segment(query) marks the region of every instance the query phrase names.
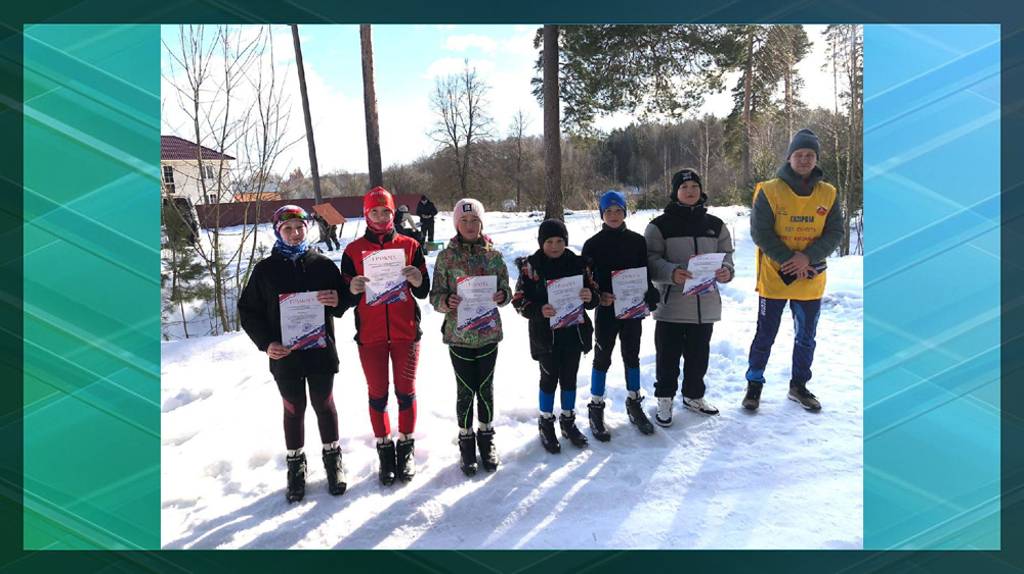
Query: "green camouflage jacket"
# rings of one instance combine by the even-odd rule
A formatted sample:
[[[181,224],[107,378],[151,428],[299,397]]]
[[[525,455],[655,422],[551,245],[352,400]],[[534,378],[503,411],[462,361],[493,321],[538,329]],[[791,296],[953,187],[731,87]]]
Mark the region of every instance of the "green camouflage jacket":
[[[431,304],[437,312],[445,313],[445,319],[442,326],[443,340],[445,344],[462,347],[479,348],[502,340],[502,332],[500,314],[494,313],[493,320],[483,322],[479,329],[456,329],[457,311],[446,307],[446,301],[449,294],[457,294],[457,286],[459,277],[495,275],[497,279],[497,289],[505,294],[501,307],[510,302],[512,297],[507,268],[500,252],[496,250],[490,238],[483,236],[481,241],[467,243],[457,234],[438,255],[435,263],[433,280],[429,298]]]

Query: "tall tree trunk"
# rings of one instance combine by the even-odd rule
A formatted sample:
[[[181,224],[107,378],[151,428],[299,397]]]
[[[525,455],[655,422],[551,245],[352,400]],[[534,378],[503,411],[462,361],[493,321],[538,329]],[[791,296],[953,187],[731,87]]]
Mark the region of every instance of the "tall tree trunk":
[[[382,172],[377,105],[375,93],[371,26],[363,23],[360,28],[364,105],[367,143],[369,183],[369,187],[383,186],[383,176]]]
[[[311,118],[299,36],[297,25],[291,25],[295,54],[300,86],[300,91],[304,115],[307,141],[310,159],[310,165],[313,181],[315,203],[322,203],[321,191],[318,170],[315,146],[311,122]]]
[[[751,185],[752,174],[750,150],[752,136],[751,121],[751,96],[752,84],[754,32],[751,30],[748,35],[747,57],[744,72],[744,102],[743,115],[744,131],[742,147],[742,161],[743,167],[744,185]]]
[[[561,182],[560,112],[559,105],[559,55],[558,44],[559,28],[554,25],[543,25],[543,87],[546,203],[545,218],[564,219],[564,212]]]

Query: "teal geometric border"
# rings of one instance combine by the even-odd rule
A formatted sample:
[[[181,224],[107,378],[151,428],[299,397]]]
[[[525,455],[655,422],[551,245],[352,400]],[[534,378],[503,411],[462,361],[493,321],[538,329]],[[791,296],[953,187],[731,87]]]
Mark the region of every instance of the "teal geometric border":
[[[24,483],[24,546],[28,549],[134,549],[159,547],[160,526],[159,371],[160,367],[159,218],[159,26],[35,25],[24,29]]]
[[[865,25],[865,143],[865,350],[864,413],[865,547],[873,549],[1000,549],[1000,127],[1000,31],[998,25]]]

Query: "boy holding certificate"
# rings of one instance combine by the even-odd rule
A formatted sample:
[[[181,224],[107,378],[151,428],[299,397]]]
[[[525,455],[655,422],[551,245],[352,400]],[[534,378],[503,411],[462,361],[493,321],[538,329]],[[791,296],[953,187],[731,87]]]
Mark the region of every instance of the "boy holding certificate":
[[[591,263],[595,279],[600,289],[600,305],[595,312],[595,357],[593,363],[591,381],[591,400],[587,407],[592,435],[600,441],[609,441],[611,436],[604,423],[605,383],[617,337],[621,342],[621,353],[625,369],[627,395],[625,406],[629,419],[644,435],[653,433],[653,426],[643,410],[640,384],[639,355],[643,318],[656,308],[659,295],[647,277],[647,247],[643,236],[626,228],[627,205],[625,195],[616,191],[608,191],[600,198],[599,207],[603,225],[601,230],[584,243],[581,256]]]
[[[341,495],[346,489],[339,439],[337,411],[332,397],[333,379],[339,364],[334,335],[333,317],[341,317],[345,309],[338,296],[346,287],[335,264],[310,245],[306,238],[308,216],[302,208],[288,204],[275,211],[272,220],[277,240],[270,255],[255,265],[237,303],[242,328],[259,349],[269,355],[269,366],[283,400],[285,440],[287,451],[287,501],[294,502],[301,500],[305,492],[306,458],[303,452],[306,387],[317,418],[329,491],[334,495]]]
[[[704,399],[705,389],[704,378],[708,365],[713,324],[721,318],[721,299],[716,284],[731,281],[734,274],[732,258],[733,247],[729,230],[720,219],[708,213],[705,204],[708,196],[703,192],[700,176],[693,169],[683,169],[673,175],[669,203],[663,214],[654,219],[644,231],[648,252],[648,270],[661,295],[659,305],[655,313],[656,374],[655,395],[658,400],[656,423],[664,427],[671,426],[673,401],[678,385],[680,355],[683,359],[683,403],[689,409],[708,415],[718,414],[718,410]]]
[[[500,252],[496,250],[490,238],[483,234],[484,206],[476,199],[462,199],[456,203],[452,214],[457,233],[437,256],[429,300],[437,311],[445,314],[442,330],[444,343],[449,345],[450,357],[456,377],[456,412],[459,429],[460,468],[469,477],[477,472],[476,450],[479,446],[480,462],[486,472],[497,470],[499,461],[493,441],[493,381],[498,343],[503,339],[501,320],[497,307],[508,303],[512,298],[507,269]],[[472,428],[474,401],[478,412],[478,429],[475,435]]]
[[[429,280],[424,258],[417,241],[395,231],[395,203],[390,192],[379,185],[365,195],[363,208],[367,229],[364,236],[346,246],[341,265],[341,273],[348,286],[342,291],[346,304],[356,307],[355,320],[360,359],[368,385],[369,413],[380,461],[379,480],[384,485],[392,485],[397,477],[406,483],[415,476],[413,435],[416,419],[415,382],[420,338],[420,311],[414,298],[425,299],[429,290]],[[399,432],[397,444],[391,439],[391,426],[387,411],[390,370],[394,373],[394,387],[399,409]]]
[[[529,319],[529,332],[531,355],[540,365],[539,432],[543,447],[550,453],[560,453],[560,445],[554,431],[554,394],[556,387],[560,389],[561,414],[559,422],[562,435],[579,448],[587,446],[587,439],[575,425],[575,410],[576,380],[581,354],[591,351],[593,327],[584,309],[592,309],[598,305],[599,294],[585,260],[567,248],[568,234],[563,222],[551,218],[541,224],[538,231],[539,248],[532,256],[516,259],[519,275],[512,304],[520,314]]]

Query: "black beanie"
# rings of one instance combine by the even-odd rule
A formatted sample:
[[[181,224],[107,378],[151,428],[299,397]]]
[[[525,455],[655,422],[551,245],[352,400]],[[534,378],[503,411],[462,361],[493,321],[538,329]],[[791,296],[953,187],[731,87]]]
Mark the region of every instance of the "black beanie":
[[[669,191],[669,198],[674,201],[676,200],[678,187],[683,183],[687,181],[695,181],[700,187],[702,194],[703,192],[703,188],[700,176],[695,170],[687,168],[679,171],[674,174],[672,178],[671,188]]]
[[[786,158],[788,159],[797,149],[810,149],[814,151],[816,156],[820,156],[820,142],[818,136],[808,129],[802,129],[794,135],[788,148]]]
[[[567,228],[563,222],[557,219],[548,219],[541,223],[538,230],[538,242],[542,248],[544,243],[547,239],[554,237],[561,237],[568,244],[568,237]]]

